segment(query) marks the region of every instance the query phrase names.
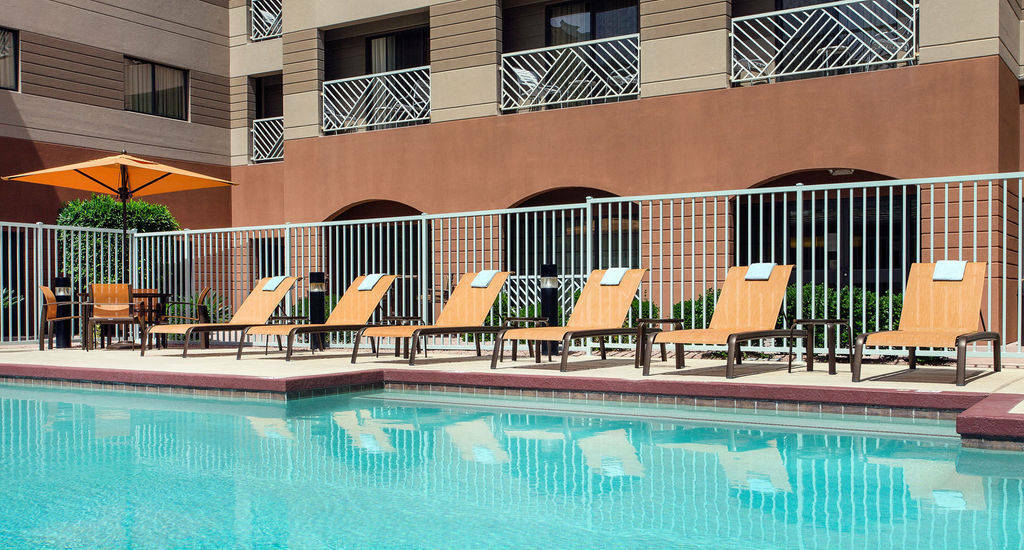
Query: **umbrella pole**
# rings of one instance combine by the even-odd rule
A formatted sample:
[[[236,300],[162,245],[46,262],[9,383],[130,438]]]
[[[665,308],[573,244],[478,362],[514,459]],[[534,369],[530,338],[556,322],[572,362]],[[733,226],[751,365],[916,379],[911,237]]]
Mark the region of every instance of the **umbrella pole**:
[[[128,284],[128,238],[127,234],[128,218],[127,202],[130,195],[128,185],[128,177],[126,167],[121,164],[121,185],[119,191],[120,198],[122,203],[122,248],[121,252],[122,268],[122,284]]]

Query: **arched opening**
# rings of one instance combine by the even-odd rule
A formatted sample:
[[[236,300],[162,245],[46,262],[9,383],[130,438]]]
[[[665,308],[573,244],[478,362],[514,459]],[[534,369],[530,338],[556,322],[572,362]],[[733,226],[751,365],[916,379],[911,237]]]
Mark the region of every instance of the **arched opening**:
[[[421,213],[418,209],[403,203],[387,200],[372,200],[353,205],[339,211],[329,220],[342,223],[328,225],[323,228],[323,239],[325,250],[325,263],[330,291],[337,298],[357,276],[374,273],[398,275],[392,290],[384,299],[381,312],[385,315],[419,315],[418,278],[420,257],[422,252],[420,219],[413,218]]]
[[[853,185],[825,185],[895,179],[881,174],[851,169],[825,169],[800,171],[772,178],[758,185],[764,192],[735,196],[732,211],[734,217],[736,264],[743,265],[759,262],[796,263],[797,253],[801,255],[803,281],[808,284],[826,284],[831,287],[851,285],[875,292],[901,288],[911,263],[917,259],[919,223],[919,201],[916,186],[880,186],[863,188]],[[804,184],[799,192],[791,189],[798,183]],[[776,190],[788,186],[788,191]]]
[[[609,198],[617,196],[601,189],[582,187],[570,187],[549,190],[532,196],[515,205],[524,210],[505,217],[504,235],[505,256],[513,262],[511,267],[520,276],[537,277],[543,264],[555,264],[559,273],[564,276],[575,275],[585,277],[586,255],[582,253],[589,248],[593,253],[593,267],[632,267],[638,265],[640,256],[640,207],[632,203],[596,203],[592,210],[591,227],[587,227],[588,219],[583,205],[588,197]],[[565,210],[545,208],[565,204]]]

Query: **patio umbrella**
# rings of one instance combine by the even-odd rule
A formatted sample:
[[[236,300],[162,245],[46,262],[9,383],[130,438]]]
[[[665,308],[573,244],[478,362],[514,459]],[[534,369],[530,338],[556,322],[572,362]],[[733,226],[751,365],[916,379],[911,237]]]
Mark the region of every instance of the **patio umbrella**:
[[[114,195],[122,201],[122,268],[123,280],[127,281],[128,264],[127,257],[127,202],[133,198],[149,195],[222,186],[236,185],[232,182],[169,166],[121,153],[121,154],[84,162],[4,177],[5,180],[31,183],[76,189],[102,194]]]

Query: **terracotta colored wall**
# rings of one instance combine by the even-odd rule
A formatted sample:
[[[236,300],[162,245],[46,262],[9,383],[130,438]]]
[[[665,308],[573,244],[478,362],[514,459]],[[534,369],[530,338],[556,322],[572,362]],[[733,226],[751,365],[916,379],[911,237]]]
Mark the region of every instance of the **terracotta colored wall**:
[[[407,128],[287,141],[284,163],[232,168],[233,178],[241,184],[233,196],[233,220],[236,225],[323,220],[351,203],[372,199],[398,200],[427,213],[505,207],[546,189],[571,186],[591,186],[621,195],[743,188],[779,175],[812,168],[851,167],[901,178],[982,173],[1016,168],[1019,146],[1019,105],[1006,69],[996,56],[983,58],[759,86],[667,96],[610,104],[424,125]]]
[[[0,185],[0,220],[31,223],[38,222],[53,223],[60,207],[68,200],[87,197],[87,193],[38,185],[3,181]],[[9,175],[83,161],[116,153],[107,151],[0,137],[0,175]],[[156,195],[144,198],[147,202],[162,203],[167,205],[183,227],[195,229],[200,228],[231,226],[231,197],[229,189],[207,189],[197,191]],[[175,161],[164,159],[153,159],[186,169],[222,178],[230,176],[230,170],[224,166]]]

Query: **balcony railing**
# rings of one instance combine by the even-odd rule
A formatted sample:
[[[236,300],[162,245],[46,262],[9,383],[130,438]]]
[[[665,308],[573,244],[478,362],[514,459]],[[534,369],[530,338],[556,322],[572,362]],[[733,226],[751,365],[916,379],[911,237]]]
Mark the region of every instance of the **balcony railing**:
[[[732,43],[731,78],[734,84],[771,81],[781,77],[863,69],[882,66],[897,66],[917,59],[917,27],[918,5],[915,0],[847,0],[732,19],[731,38]]]
[[[430,119],[430,66],[419,67],[330,81],[323,84],[323,131],[335,132],[365,128],[377,129],[425,121]]]
[[[282,36],[282,0],[251,0],[250,11],[250,24],[251,32],[250,36],[252,40],[262,40]]]
[[[253,163],[279,160],[283,159],[283,116],[253,120],[251,131],[251,159]]]
[[[502,110],[508,111],[553,105],[565,106],[595,101],[637,96],[639,92],[639,34],[623,36],[506,54],[502,55]]]

